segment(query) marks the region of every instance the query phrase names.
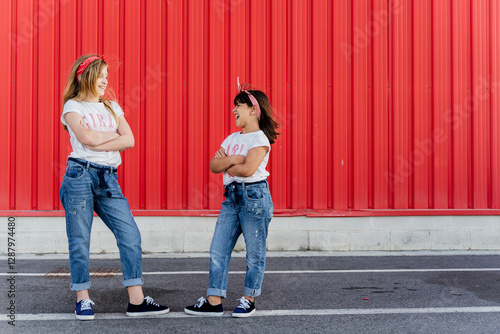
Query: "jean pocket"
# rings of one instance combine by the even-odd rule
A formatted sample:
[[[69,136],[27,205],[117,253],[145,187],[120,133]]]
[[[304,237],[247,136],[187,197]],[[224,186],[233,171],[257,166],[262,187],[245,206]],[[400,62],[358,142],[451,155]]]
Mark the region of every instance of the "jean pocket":
[[[86,170],[82,167],[84,166],[74,165],[70,165],[72,166],[68,166],[66,170],[65,177],[69,178],[70,179],[79,179],[83,177],[85,173]]]
[[[119,187],[118,179],[118,175],[115,173],[111,174],[105,173],[104,175],[104,179],[108,186],[112,187],[117,186],[115,187]]]
[[[260,188],[247,188],[245,194],[246,192],[246,197],[247,199],[252,201],[256,200],[260,200],[264,198],[264,194],[262,189]]]

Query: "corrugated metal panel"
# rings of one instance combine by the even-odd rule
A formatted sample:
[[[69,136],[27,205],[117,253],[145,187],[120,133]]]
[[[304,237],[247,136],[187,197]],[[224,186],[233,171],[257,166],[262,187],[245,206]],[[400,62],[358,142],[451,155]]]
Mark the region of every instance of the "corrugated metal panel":
[[[110,81],[136,137],[136,147],[124,153],[120,181],[133,209],[161,215],[168,210],[190,210],[196,214],[219,209],[222,198],[221,176],[209,173],[208,162],[224,138],[236,129],[231,111],[237,76],[268,93],[281,125],[281,135],[272,150],[269,168],[271,189],[277,210],[301,210],[428,209],[500,209],[500,178],[499,113],[500,0],[415,1],[403,0],[195,0],[189,1],[21,0],[0,2],[0,96],[2,100],[0,118],[0,157],[0,210],[60,210],[58,191],[70,147],[68,135],[60,127],[61,95],[70,66],[80,54],[95,53],[107,55],[111,65]]]

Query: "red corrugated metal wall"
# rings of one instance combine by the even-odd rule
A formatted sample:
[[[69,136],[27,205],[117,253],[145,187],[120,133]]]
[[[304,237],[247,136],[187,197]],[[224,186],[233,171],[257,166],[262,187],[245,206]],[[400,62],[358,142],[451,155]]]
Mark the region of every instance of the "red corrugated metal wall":
[[[292,213],[305,210],[392,209],[432,209],[500,209],[499,91],[500,87],[500,0],[489,0],[189,0],[145,1],[133,0],[13,0],[0,2],[0,110],[0,209],[3,214],[28,210],[61,210],[58,191],[70,147],[69,137],[60,125],[61,93],[72,62],[81,54],[94,53],[107,55],[111,61],[110,86],[114,89],[136,136],[136,147],[124,153],[120,181],[135,213],[166,214],[183,210],[199,215],[219,209],[222,198],[221,176],[209,173],[209,161],[226,135],[236,130],[231,111],[237,76],[268,93],[281,126],[281,136],[272,149],[269,167],[271,189],[277,211]]]

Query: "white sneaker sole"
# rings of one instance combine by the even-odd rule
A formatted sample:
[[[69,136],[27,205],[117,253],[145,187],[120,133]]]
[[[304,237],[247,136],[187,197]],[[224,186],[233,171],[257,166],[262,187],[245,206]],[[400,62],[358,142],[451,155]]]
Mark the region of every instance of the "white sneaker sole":
[[[234,313],[233,311],[232,315],[233,317],[240,318],[244,318],[249,317],[255,313],[256,309],[252,310],[251,312],[247,313]]]
[[[198,312],[190,310],[185,308],[184,310],[187,314],[196,316],[205,317],[218,317],[223,315],[225,313],[223,312]]]
[[[78,320],[86,321],[87,320],[93,320],[95,319],[95,315],[77,315],[75,311],[75,315]]]
[[[126,312],[126,315],[132,317],[138,317],[147,316],[160,315],[169,313],[170,309],[168,307],[168,309],[160,311],[141,312]]]

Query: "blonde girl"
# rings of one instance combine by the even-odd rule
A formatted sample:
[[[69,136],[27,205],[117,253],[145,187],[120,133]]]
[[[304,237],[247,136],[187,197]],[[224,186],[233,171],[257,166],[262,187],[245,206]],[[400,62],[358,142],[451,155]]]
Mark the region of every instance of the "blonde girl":
[[[93,302],[89,296],[90,281],[89,276],[89,251],[93,212],[97,213],[114,235],[119,249],[124,281],[129,297],[127,316],[138,316],[169,313],[169,308],[155,303],[151,297],[144,297],[143,292],[141,236],[130,210],[128,201],[123,195],[117,180],[117,168],[121,162],[120,152],[134,146],[134,136],[121,108],[118,104],[105,98],[108,81],[108,66],[104,59],[96,55],[84,55],[76,60],[69,75],[63,95],[64,104],[61,121],[69,133],[72,151],[68,158],[67,167],[60,189],[60,198],[65,211],[71,275],[72,281],[70,287],[72,291],[76,291],[76,318],[82,320],[94,320]]]

